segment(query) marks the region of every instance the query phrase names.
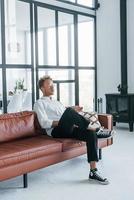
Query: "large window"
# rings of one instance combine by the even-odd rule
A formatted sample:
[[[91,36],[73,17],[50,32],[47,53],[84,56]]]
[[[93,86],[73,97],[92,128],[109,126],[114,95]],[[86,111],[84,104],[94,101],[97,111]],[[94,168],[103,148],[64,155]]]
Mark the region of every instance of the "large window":
[[[83,105],[85,111],[93,111],[94,109],[95,98],[94,100],[95,93],[95,89],[94,87],[95,83],[94,84],[95,79],[94,70],[79,70],[79,99],[80,105]]]
[[[55,89],[55,98],[59,100],[67,106],[71,106],[75,104],[75,70],[74,41],[74,15],[72,14],[61,12],[60,11],[56,13],[56,11],[48,8],[41,7],[37,7],[37,12],[38,20],[37,27],[38,55],[37,69],[39,74],[38,79],[44,75],[50,75],[54,81]],[[42,95],[40,91],[39,96]],[[65,66],[68,69],[64,69]],[[57,28],[56,26],[57,23]]]
[[[25,91],[31,92],[31,74],[29,69],[7,69],[7,76],[6,74],[7,80],[7,94],[12,93],[17,93],[21,92],[22,88]]]
[[[77,0],[77,3],[88,7],[94,7],[95,5],[95,0]]]
[[[39,78],[45,75],[50,75],[54,81],[55,91],[54,98],[58,99],[66,106],[72,106],[76,104],[79,104],[83,106],[85,110],[94,110],[95,90],[95,39],[94,37],[95,33],[94,29],[95,25],[95,16],[73,10],[55,7],[51,5],[47,5],[36,1],[16,0],[2,0],[0,3],[4,3],[4,8],[6,9],[1,10],[0,17],[0,38],[0,113],[7,112],[13,112],[27,110],[31,110],[32,106],[36,99],[42,96],[37,85]],[[76,4],[88,6],[92,6],[94,1],[82,1],[70,0],[70,4]],[[83,7],[82,9],[88,10]]]
[[[60,95],[61,93],[60,97],[60,101],[66,106],[70,106],[75,105],[75,86],[74,82],[70,83],[64,83],[60,84]]]
[[[38,10],[38,64],[41,65],[56,65],[57,60],[56,59],[56,36],[55,19],[55,11],[48,9],[39,7]]]
[[[29,35],[30,31],[30,19],[29,4],[24,2],[13,0],[5,0],[5,22],[6,42],[6,63],[9,64],[31,64],[31,57],[30,59],[31,52]],[[27,44],[30,47],[28,48],[27,49]]]
[[[67,2],[71,2],[75,3],[77,1],[75,0],[61,0]]]
[[[32,110],[32,103],[31,98],[32,100],[31,82],[31,74],[29,69],[7,69],[6,75],[7,79],[7,112],[16,112],[26,110]]]
[[[2,83],[0,83],[0,110],[4,109],[4,112],[16,112],[24,110],[32,110],[32,100],[33,94],[32,94],[34,86],[33,77],[32,63],[35,62],[32,60],[31,41],[31,37],[32,33],[31,29],[31,10],[30,3],[23,1],[15,0],[9,1],[11,0],[3,0],[5,10],[2,10],[2,15],[4,20],[2,22],[6,24],[2,24],[3,28],[2,34],[4,34],[3,37],[5,40],[2,47],[3,57],[1,65],[0,77],[0,81],[2,81],[2,75],[3,77],[3,89],[2,87]],[[4,97],[4,102],[1,101]],[[0,51],[1,49],[1,42],[0,44]],[[5,15],[5,20],[4,18]],[[1,50],[0,53],[1,55]]]
[[[78,17],[78,60],[79,66],[85,66],[94,67],[94,19],[80,15]]]
[[[76,103],[80,104],[84,106],[85,110],[94,110],[95,106],[94,102],[95,98],[95,90],[94,92],[95,84],[95,56],[94,51],[95,53],[94,45],[95,47],[94,28],[94,18],[87,15],[79,15],[74,13],[70,13],[52,10],[53,9],[37,6],[37,16],[38,21],[36,29],[37,33],[38,40],[38,55],[37,70],[39,75],[38,79],[45,74],[49,75],[53,78],[55,85],[55,98],[56,98],[63,102],[66,106],[70,106]],[[77,22],[76,26],[74,26],[75,18]],[[68,69],[64,69],[65,66]],[[39,92],[39,97],[41,94]]]
[[[39,75],[40,77],[44,75],[49,75],[54,79],[52,80],[62,81],[66,80],[66,81],[70,80],[74,80],[74,70],[70,70],[64,69],[66,70],[62,69],[54,69],[56,70],[52,69],[43,69],[41,70],[40,68]]]
[[[80,5],[92,8],[95,8],[95,1],[97,0],[59,0],[57,1],[62,1],[66,3],[74,3],[76,5]]]
[[[79,15],[78,16],[78,58],[79,78],[79,101],[81,105],[83,105],[85,110],[94,110],[95,108],[95,90],[94,92],[95,84],[95,65],[94,42],[94,19],[90,17]]]
[[[59,49],[59,65],[62,66],[74,66],[74,20],[73,15],[68,14],[60,12],[58,14],[58,27]]]

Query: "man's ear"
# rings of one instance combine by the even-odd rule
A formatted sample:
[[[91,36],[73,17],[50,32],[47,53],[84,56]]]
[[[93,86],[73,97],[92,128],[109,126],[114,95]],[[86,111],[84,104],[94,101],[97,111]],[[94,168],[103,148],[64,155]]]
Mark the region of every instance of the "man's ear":
[[[40,88],[41,92],[43,92],[43,87]]]
[[[45,90],[44,87],[41,87],[40,89],[43,94],[45,94]]]

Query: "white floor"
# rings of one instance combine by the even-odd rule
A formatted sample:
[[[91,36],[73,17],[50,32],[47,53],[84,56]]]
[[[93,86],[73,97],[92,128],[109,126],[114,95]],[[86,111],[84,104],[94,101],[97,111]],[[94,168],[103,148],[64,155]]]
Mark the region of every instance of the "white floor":
[[[6,181],[0,183],[0,199],[3,200],[54,200],[73,200],[75,199],[80,200],[84,200],[88,199],[93,200],[133,200],[134,198],[134,140],[134,132],[129,132],[127,124],[118,124],[116,130],[116,134],[114,138],[114,145],[103,150],[103,160],[98,163],[98,168],[106,175],[111,184],[107,185],[94,184],[88,181],[88,166],[86,160],[86,155],[78,157],[74,159],[57,164],[44,169],[39,170],[28,175],[29,179],[29,184],[27,189],[22,189],[22,178],[20,177]]]

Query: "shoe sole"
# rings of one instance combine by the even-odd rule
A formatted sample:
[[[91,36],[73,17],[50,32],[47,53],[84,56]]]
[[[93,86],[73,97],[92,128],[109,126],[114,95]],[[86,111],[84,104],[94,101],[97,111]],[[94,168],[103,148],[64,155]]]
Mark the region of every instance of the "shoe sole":
[[[105,137],[101,137],[97,136],[99,140],[100,139],[107,139],[111,138],[115,135],[115,131],[113,130],[112,129],[110,136]]]
[[[103,182],[93,179],[89,178],[89,181],[96,183],[98,183],[104,185],[108,185],[109,183],[109,181]]]

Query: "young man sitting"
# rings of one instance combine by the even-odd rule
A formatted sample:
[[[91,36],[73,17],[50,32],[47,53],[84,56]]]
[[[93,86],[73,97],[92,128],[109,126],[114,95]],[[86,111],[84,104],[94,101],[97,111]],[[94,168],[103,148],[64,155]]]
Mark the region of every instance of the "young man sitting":
[[[108,180],[100,175],[96,166],[96,162],[98,161],[97,144],[97,141],[98,137],[110,137],[109,133],[108,133],[104,135],[99,131],[94,128],[90,128],[89,121],[84,118],[81,114],[78,113],[82,111],[82,107],[78,106],[71,107],[67,108],[60,102],[56,100],[53,99],[52,96],[54,93],[54,87],[52,78],[49,76],[43,76],[39,81],[39,87],[43,94],[43,96],[38,100],[37,101],[34,106],[34,110],[37,114],[38,119],[40,124],[42,128],[46,129],[47,134],[55,138],[74,138],[86,142],[87,150],[87,157],[90,169],[89,176],[89,180],[93,180],[98,182],[102,184],[109,184]],[[98,136],[97,132],[99,132]]]

